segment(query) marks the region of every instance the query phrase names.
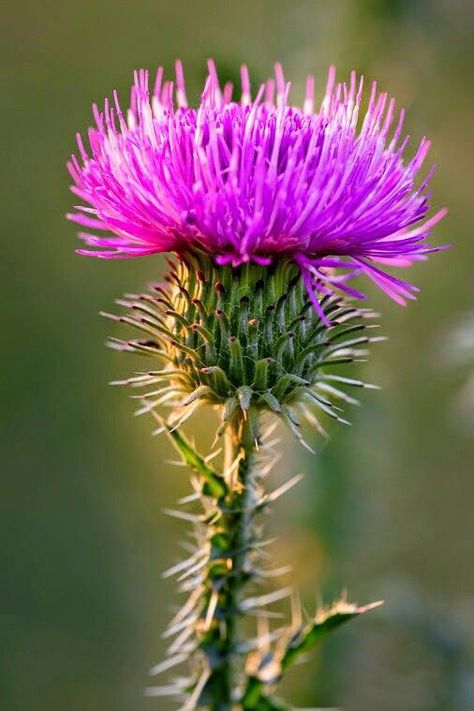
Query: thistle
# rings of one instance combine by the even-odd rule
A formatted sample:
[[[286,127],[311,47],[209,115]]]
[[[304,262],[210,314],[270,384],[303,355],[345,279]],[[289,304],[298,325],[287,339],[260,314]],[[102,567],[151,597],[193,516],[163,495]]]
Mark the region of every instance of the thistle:
[[[405,267],[439,249],[427,243],[431,228],[444,216],[444,209],[429,218],[428,176],[416,181],[430,143],[423,139],[411,160],[403,161],[407,140],[401,140],[403,111],[395,121],[394,103],[372,85],[367,112],[358,129],[362,84],[352,72],[349,85],[337,84],[331,67],[322,105],[314,111],[313,80],[309,77],[303,109],[289,106],[289,87],[278,64],[274,76],[252,96],[247,70],[243,66],[241,101],[233,101],[230,83],[221,88],[212,61],[199,108],[189,109],[180,62],[176,66],[176,88],[158,69],[153,96],[149,94],[147,72],[136,72],[127,119],[123,114],[116,94],[101,112],[94,106],[96,128],[89,130],[90,156],[78,136],[81,164],[74,155],[69,164],[75,192],[84,203],[69,218],[87,228],[112,233],[105,236],[80,234],[90,248],[78,252],[108,258],[125,258],[172,251],[166,282],[151,285],[147,293],[124,295],[119,314],[103,314],[130,327],[126,337],[109,341],[114,348],[148,356],[147,369],[117,383],[129,385],[140,402],[139,413],[150,413],[190,468],[193,492],[173,514],[192,523],[194,547],[189,557],[166,573],[177,576],[181,592],[188,596],[164,634],[172,639],[167,659],[152,670],[154,675],[187,665],[187,672],[166,685],[149,687],[149,695],[170,694],[186,709],[204,707],[221,711],[234,708],[265,710],[289,708],[275,696],[284,671],[337,626],[375,606],[358,607],[342,600],[307,617],[292,588],[269,589],[269,582],[283,571],[274,568],[262,536],[262,517],[276,499],[300,479],[296,476],[277,490],[268,492],[265,481],[276,459],[271,434],[274,422],[281,420],[305,447],[304,424],[323,433],[327,418],[346,423],[342,406],[356,402],[350,390],[376,387],[354,378],[350,364],[366,357],[369,344],[378,340],[373,312],[356,303],[365,296],[349,282],[355,276],[366,275],[399,304],[414,296],[417,288],[386,271],[388,267]],[[218,420],[213,450],[206,457],[184,436],[183,427],[201,407],[216,409]],[[271,628],[269,607],[289,596],[292,614],[288,624]],[[256,631],[249,630],[246,617],[257,619]]]

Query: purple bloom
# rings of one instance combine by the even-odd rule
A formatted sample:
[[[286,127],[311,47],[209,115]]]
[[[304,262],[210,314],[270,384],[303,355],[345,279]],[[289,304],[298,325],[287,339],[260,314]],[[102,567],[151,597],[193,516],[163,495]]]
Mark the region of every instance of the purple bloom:
[[[436,249],[426,243],[432,227],[446,214],[443,209],[428,220],[430,171],[423,180],[416,179],[431,144],[423,138],[410,161],[403,158],[408,138],[401,139],[404,111],[395,118],[395,103],[373,83],[364,119],[358,120],[363,84],[352,71],[349,84],[335,84],[335,68],[330,68],[325,94],[319,110],[314,109],[312,76],[308,78],[303,108],[288,105],[289,86],[278,64],[274,75],[252,98],[247,68],[242,66],[242,92],[240,102],[232,100],[232,84],[221,87],[212,61],[198,109],[188,108],[181,62],[176,62],[176,85],[163,79],[163,68],[158,69],[153,95],[149,93],[147,71],[136,72],[131,92],[131,106],[125,120],[115,92],[113,107],[106,100],[103,114],[94,106],[96,127],[89,131],[90,156],[77,136],[82,165],[74,155],[68,165],[74,181],[73,192],[91,207],[77,206],[70,219],[89,229],[104,231],[113,235],[80,234],[88,246],[99,249],[78,250],[82,254],[111,258],[128,258],[169,251],[183,253],[197,249],[206,252],[222,264],[252,261],[265,265],[283,255],[298,263],[315,307],[319,310],[316,292],[338,289],[354,296],[364,296],[346,283],[350,277],[364,273],[394,300],[403,304],[418,289],[386,272],[385,266],[405,267]]]

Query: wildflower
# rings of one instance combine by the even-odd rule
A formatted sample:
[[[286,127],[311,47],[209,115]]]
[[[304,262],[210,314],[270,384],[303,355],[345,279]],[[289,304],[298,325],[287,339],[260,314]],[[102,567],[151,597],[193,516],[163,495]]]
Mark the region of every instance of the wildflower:
[[[163,80],[163,68],[158,69],[153,94],[149,93],[147,71],[136,71],[127,118],[123,115],[116,92],[112,106],[107,100],[102,113],[94,106],[96,127],[89,131],[90,155],[78,134],[81,163],[74,155],[68,165],[74,181],[73,191],[87,206],[78,206],[69,218],[87,229],[105,231],[106,235],[80,234],[90,249],[77,250],[82,254],[114,259],[142,256],[162,252],[203,252],[220,264],[238,265],[250,261],[264,266],[285,257],[298,265],[314,307],[323,318],[317,295],[337,290],[363,299],[364,295],[347,283],[350,277],[363,273],[399,304],[413,297],[418,288],[388,273],[386,267],[405,267],[441,248],[428,245],[431,228],[445,215],[445,209],[428,218],[431,169],[423,180],[418,177],[430,144],[424,137],[410,161],[404,158],[409,137],[402,138],[404,111],[396,115],[394,102],[373,83],[365,116],[359,119],[364,83],[352,71],[349,84],[336,84],[334,67],[330,68],[325,94],[319,109],[314,108],[314,79],[308,76],[303,108],[289,105],[289,88],[280,65],[276,65],[274,79],[270,79],[252,96],[247,67],[241,67],[241,101],[232,100],[232,84],[221,87],[212,60],[198,109],[188,107],[182,65],[176,62],[176,84]]]
[[[346,390],[377,387],[351,376],[352,363],[365,359],[370,344],[384,339],[374,334],[373,311],[355,306],[353,297],[364,297],[348,280],[363,273],[399,304],[414,296],[416,287],[391,275],[386,268],[408,266],[440,248],[429,246],[430,229],[445,215],[444,209],[430,217],[428,184],[433,170],[418,178],[430,144],[423,138],[410,161],[404,158],[408,138],[402,138],[403,110],[396,118],[394,101],[373,84],[364,118],[359,122],[363,83],[352,72],[349,84],[337,84],[331,67],[322,104],[315,112],[313,78],[308,79],[303,108],[292,107],[281,67],[252,97],[247,69],[243,66],[241,101],[233,101],[230,83],[221,88],[212,62],[198,109],[188,107],[181,62],[176,63],[176,87],[158,71],[152,97],[148,89],[148,73],[136,72],[126,119],[115,94],[102,113],[94,106],[96,127],[89,130],[89,154],[78,135],[80,161],[74,155],[69,164],[76,194],[83,202],[69,218],[96,234],[81,234],[88,247],[81,254],[118,259],[173,251],[164,283],[152,284],[146,293],[128,294],[117,302],[126,310],[122,315],[103,314],[139,332],[125,339],[111,338],[112,348],[148,356],[149,368],[115,383],[130,385],[140,403],[137,414],[150,413],[171,441],[192,473],[193,493],[179,502],[186,510],[169,512],[194,524],[194,546],[188,559],[173,566],[165,575],[178,575],[179,590],[189,595],[164,634],[173,638],[165,661],[152,669],[153,675],[187,663],[191,674],[146,691],[151,696],[171,695],[188,709],[202,707],[259,709],[282,708],[274,695],[285,670],[339,625],[379,605],[357,606],[342,599],[305,620],[297,595],[288,587],[261,593],[263,581],[281,575],[282,568],[269,568],[258,516],[300,479],[298,475],[268,494],[263,483],[275,460],[272,421],[280,419],[303,445],[305,423],[325,435],[324,420],[343,421],[342,405],[358,403]],[[203,457],[181,429],[204,404],[217,410],[216,438],[209,455]],[[290,624],[270,630],[267,607],[292,595]],[[257,637],[244,637],[238,621],[250,612],[258,617]],[[161,408],[172,409],[168,417],[160,415]],[[214,449],[221,435],[222,448]]]

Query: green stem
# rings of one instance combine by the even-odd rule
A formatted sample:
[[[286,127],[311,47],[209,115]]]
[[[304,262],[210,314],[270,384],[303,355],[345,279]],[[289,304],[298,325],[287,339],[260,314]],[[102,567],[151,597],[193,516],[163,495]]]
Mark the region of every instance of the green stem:
[[[240,605],[244,586],[251,579],[253,571],[252,553],[254,541],[253,519],[258,499],[254,477],[256,453],[255,444],[248,424],[242,417],[229,424],[225,437],[225,471],[229,470],[236,458],[240,458],[239,464],[227,475],[228,494],[219,503],[220,517],[212,532],[212,538],[214,563],[208,571],[213,584],[209,600],[211,606],[212,595],[217,597],[211,626],[202,645],[210,661],[211,674],[206,686],[210,710],[215,711],[230,711],[236,705],[236,693],[241,677],[238,648],[239,636],[238,623],[242,613]]]

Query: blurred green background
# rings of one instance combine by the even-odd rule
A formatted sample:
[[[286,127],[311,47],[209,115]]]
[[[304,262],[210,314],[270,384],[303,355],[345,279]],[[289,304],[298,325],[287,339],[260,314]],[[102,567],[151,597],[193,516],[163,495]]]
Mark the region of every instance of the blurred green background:
[[[96,315],[124,291],[137,289],[164,271],[161,257],[118,263],[76,257],[75,229],[62,218],[72,204],[64,162],[74,147],[74,133],[90,125],[90,105],[117,89],[125,101],[132,69],[162,63],[170,71],[176,55],[184,60],[190,92],[197,97],[208,56],[215,56],[224,75],[235,75],[240,61],[248,62],[256,82],[269,75],[274,60],[283,60],[295,101],[302,97],[305,74],[314,71],[322,89],[328,64],[335,62],[342,77],[353,67],[378,81],[408,109],[408,130],[417,139],[426,134],[433,140],[432,159],[440,166],[433,182],[435,208],[448,205],[451,213],[436,231],[436,242],[454,241],[456,248],[412,269],[412,277],[422,288],[421,298],[405,311],[372,292],[390,341],[375,348],[365,376],[383,386],[382,393],[368,393],[362,408],[352,413],[353,428],[338,431],[313,459],[285,437],[285,457],[274,480],[305,470],[307,478],[277,506],[278,529],[283,535],[275,550],[281,563],[291,562],[309,608],[319,592],[328,600],[345,586],[359,603],[385,598],[384,608],[338,632],[309,665],[295,669],[285,684],[288,695],[299,706],[333,706],[362,711],[465,711],[474,708],[474,678],[472,666],[474,568],[472,552],[474,476],[474,355],[472,202],[473,18],[470,0],[242,0],[233,3],[222,0],[96,0],[18,0],[3,7],[1,32],[2,208],[2,420],[0,642],[0,708],[5,711],[123,711],[173,708],[165,702],[142,697],[149,667],[161,659],[165,645],[160,637],[174,602],[173,582],[161,580],[161,571],[180,557],[181,523],[165,519],[160,510],[188,490],[185,473],[164,463],[171,454],[164,439],[149,437],[153,422],[133,417],[125,391],[106,387],[108,380],[126,375],[134,363],[102,346],[112,327]]]

